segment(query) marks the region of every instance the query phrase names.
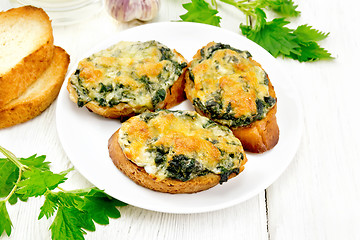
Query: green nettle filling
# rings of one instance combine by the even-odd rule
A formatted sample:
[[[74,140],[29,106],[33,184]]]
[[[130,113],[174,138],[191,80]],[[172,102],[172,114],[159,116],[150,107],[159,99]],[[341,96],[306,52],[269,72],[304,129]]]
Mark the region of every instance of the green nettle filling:
[[[166,176],[169,178],[178,180],[183,181],[187,181],[199,176],[203,176],[211,173],[220,174],[220,184],[227,181],[229,177],[232,173],[239,174],[240,170],[239,168],[234,168],[233,164],[229,166],[225,166],[219,165],[216,170],[216,172],[211,171],[205,167],[198,161],[190,157],[183,154],[175,155],[171,153],[170,149],[166,149],[163,147],[155,147],[157,148],[147,151],[155,152],[155,156],[154,160],[156,167],[165,169]],[[242,160],[244,158],[241,152],[238,157]],[[229,155],[232,155],[235,157],[235,153]],[[167,158],[171,159],[167,162]]]
[[[251,57],[251,55],[248,51],[244,51],[234,48],[227,44],[217,43],[216,44],[208,48],[203,48],[200,50],[201,58],[200,62],[206,59],[207,59],[211,58],[216,51],[221,50],[227,49],[232,50],[240,54],[241,57],[247,58]]]
[[[166,177],[182,181],[187,181],[199,176],[203,176],[212,173],[220,175],[220,184],[227,181],[229,177],[232,173],[239,174],[240,172],[239,167],[234,167],[234,160],[243,161],[244,157],[243,153],[237,151],[231,152],[227,152],[222,149],[221,148],[218,140],[209,139],[205,139],[213,144],[220,152],[221,156],[221,160],[216,167],[216,169],[208,169],[200,162],[196,160],[198,157],[196,152],[191,153],[190,155],[176,154],[171,147],[166,147],[162,145],[158,146],[153,145],[159,139],[153,138],[147,142],[148,146],[146,151],[149,152],[153,159],[156,167],[165,173]],[[182,111],[159,110],[154,112],[145,112],[140,115],[140,119],[147,123],[164,112],[171,113],[169,112],[179,113],[179,117],[189,121],[197,120],[200,116],[191,113]],[[218,124],[210,119],[206,119],[202,124],[203,129],[216,129],[229,134],[232,132],[226,127]],[[241,145],[241,142],[229,141],[225,144],[237,146]]]
[[[256,101],[257,113],[250,115],[244,115],[238,118],[234,116],[235,114],[232,108],[230,102],[225,108],[221,100],[211,99],[205,102],[205,104],[198,98],[194,98],[193,101],[194,106],[206,114],[215,121],[228,126],[231,127],[244,126],[248,125],[257,120],[260,120],[264,118],[269,110],[273,107],[276,102],[276,99],[270,96],[264,98],[264,100],[258,98]]]
[[[220,89],[207,96],[207,100],[204,101],[197,97],[193,98],[193,105],[202,112],[215,121],[226,126],[231,127],[245,126],[250,124],[255,121],[263,119],[271,108],[276,104],[276,99],[270,96],[259,97],[255,100],[257,112],[252,114],[243,115],[239,117],[235,117],[235,112],[231,104],[232,103],[225,104],[222,95],[223,91],[224,90]],[[203,61],[211,58],[216,51],[225,49],[229,49],[239,53],[239,57],[246,58],[252,57],[250,53],[246,51],[242,51],[234,48],[229,45],[218,43],[206,49],[204,47],[200,52],[202,58],[193,64],[199,64]],[[264,71],[264,78],[259,80],[261,84],[268,86],[269,82],[268,75]],[[195,77],[190,66],[189,70],[189,79],[195,82]],[[226,60],[229,62],[236,62],[239,60],[235,57],[231,56]],[[248,91],[247,87],[251,87],[248,85],[244,87],[244,91]],[[218,70],[218,66],[215,66],[215,69]]]
[[[139,106],[155,109],[159,103],[165,99],[167,89],[169,89],[182,73],[184,68],[187,67],[187,63],[183,62],[179,63],[176,56],[170,49],[155,41],[149,41],[142,43],[136,43],[125,48],[130,51],[144,51],[154,47],[158,50],[159,62],[165,61],[164,67],[158,76],[151,78],[145,75],[139,76],[134,70],[130,74],[131,78],[140,83],[140,87],[135,90],[133,86],[120,83],[116,83],[113,79],[122,75],[122,71],[127,71],[129,66],[103,66],[97,63],[97,58],[101,57],[102,51],[91,56],[86,60],[94,62],[95,66],[100,69],[105,69],[103,81],[96,86],[88,87],[84,86],[85,79],[79,76],[82,70],[77,68],[70,81],[78,96],[78,106],[82,107],[86,104],[91,101],[97,102],[99,106],[106,107],[113,107],[121,103],[128,104],[134,106]],[[122,52],[127,50],[117,49],[112,48],[108,50],[111,51],[111,57],[122,58]],[[141,64],[143,59],[135,59],[133,67],[137,64]]]

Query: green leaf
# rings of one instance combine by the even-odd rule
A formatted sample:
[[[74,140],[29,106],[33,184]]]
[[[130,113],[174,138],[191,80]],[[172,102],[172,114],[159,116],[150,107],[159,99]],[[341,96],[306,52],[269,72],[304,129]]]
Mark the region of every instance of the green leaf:
[[[81,206],[84,206],[83,192],[78,193],[66,192],[58,192],[47,195],[47,200],[53,203],[49,203],[43,208],[43,212],[39,216],[40,219],[43,215],[49,214],[47,215],[53,214],[53,209],[51,209],[54,205],[58,208],[55,219],[50,228],[52,235],[52,239],[84,239],[83,234],[87,233],[83,230],[95,231],[95,226],[92,219],[87,211],[81,209]]]
[[[82,213],[77,209],[73,207],[66,207],[62,206],[58,208],[56,216],[53,222],[50,227],[52,238],[54,240],[61,240],[65,239],[70,240],[84,239],[85,231],[81,228],[83,224],[80,216]]]
[[[254,31],[260,30],[266,23],[266,18],[267,18],[265,13],[262,9],[258,8],[255,8],[254,12],[255,16],[255,21],[254,28],[253,26]]]
[[[296,10],[298,6],[297,4],[296,6],[292,0],[268,0],[268,7],[275,12],[283,16],[284,17],[296,17],[300,15],[300,12]]]
[[[190,22],[195,22],[208,24],[220,27],[220,23],[221,17],[215,15],[219,12],[217,10],[212,8],[206,1],[202,0],[191,0],[191,3],[187,3],[182,5],[188,12],[185,14],[180,16],[180,17],[183,21]]]
[[[285,27],[289,22],[282,18],[276,18],[271,21],[266,23],[262,28],[256,31],[252,29],[248,26],[240,25],[240,28],[242,32],[246,37],[255,42],[271,53],[275,58],[281,54],[288,56],[291,54],[299,54],[298,48],[300,47],[296,41],[296,37],[289,28]]]
[[[15,185],[16,182],[18,178],[19,171],[18,167],[9,160],[6,158],[0,158],[0,198],[6,197],[11,191]]]
[[[82,207],[96,223],[106,225],[104,224],[109,224],[109,218],[118,218],[121,216],[119,210],[115,207],[120,206],[125,206],[126,204],[113,198],[109,196],[99,189],[93,188],[90,192],[84,195],[84,204]]]
[[[329,33],[325,33],[318,30],[314,29],[310,26],[306,24],[304,25],[298,26],[296,30],[293,32],[297,38],[299,42],[310,42],[314,41],[315,42],[323,40],[329,35]]]
[[[333,59],[333,58],[329,52],[323,48],[322,48],[315,42],[310,42],[306,43],[299,43],[300,45],[300,50],[299,50],[301,54],[297,55],[291,55],[290,57],[299,61],[300,62],[308,62],[320,60],[328,60]]]
[[[12,228],[12,223],[9,216],[8,212],[6,208],[6,204],[5,201],[0,201],[0,237],[5,233],[8,235],[6,236],[10,236]]]
[[[18,187],[17,194],[24,194],[25,197],[31,197],[35,196],[35,197],[43,195],[46,191],[55,189],[58,185],[64,182],[68,178],[65,178],[66,173],[64,174],[55,174],[48,170],[43,171],[36,168],[31,168],[23,172],[24,180],[22,180],[17,184],[19,188]]]
[[[41,210],[38,218],[39,220],[44,216],[46,216],[47,219],[53,215],[57,209],[59,204],[59,200],[56,194],[50,192],[46,194],[44,203],[42,207],[39,209]]]
[[[0,158],[0,197],[6,197],[10,192],[13,188],[19,176],[19,169],[12,161],[7,158]],[[44,162],[46,156],[41,156],[37,157],[36,154],[28,158],[19,158],[20,163],[29,167],[34,167],[43,170],[49,170],[49,162]],[[9,203],[13,205],[13,204],[17,203],[18,199],[22,201],[27,201],[28,197],[16,191],[9,199]],[[24,177],[21,178],[24,179]]]

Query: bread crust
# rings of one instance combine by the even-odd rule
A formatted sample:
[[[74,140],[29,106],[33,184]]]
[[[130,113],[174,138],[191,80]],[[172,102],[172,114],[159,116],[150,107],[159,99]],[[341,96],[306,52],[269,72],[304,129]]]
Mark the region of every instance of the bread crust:
[[[53,36],[51,22],[47,14],[42,9],[30,6],[11,9],[6,12],[2,12],[0,16],[2,18],[37,18],[37,21],[41,23],[46,33],[41,45],[37,46],[35,50],[19,62],[9,71],[0,75],[0,108],[4,106],[12,100],[18,97],[43,73],[50,63],[53,57],[54,48],[53,43]]]
[[[125,156],[118,142],[118,131],[116,131],[111,137],[108,142],[109,154],[112,160],[116,167],[132,180],[139,185],[156,191],[175,194],[180,193],[194,193],[206,190],[218,184],[220,180],[220,176],[215,174],[208,174],[204,176],[200,176],[195,178],[188,181],[183,182],[178,180],[166,178],[160,181],[153,178],[147,173],[143,167],[140,167],[135,164]],[[229,177],[229,179],[234,177],[237,175],[233,172]],[[244,169],[243,165],[240,171]]]
[[[138,113],[142,112],[149,109],[140,106],[135,108],[126,103],[121,103],[115,106],[111,107],[105,107],[99,106],[96,102],[92,102],[92,101],[85,104],[85,107],[90,111],[107,118],[126,120],[128,118],[134,116]],[[186,96],[184,91],[185,83],[185,78],[186,68],[184,68],[182,73],[179,77],[174,83],[166,92],[166,96],[164,100],[158,104],[157,108],[165,109],[169,109],[179,104],[185,100]],[[70,98],[76,104],[78,100],[78,96],[75,89],[72,86],[69,77],[67,88],[69,92]],[[180,54],[174,50],[174,53],[181,57],[184,62],[187,62],[185,58]]]
[[[277,104],[276,102],[272,109],[270,109],[265,118],[256,121],[246,126],[230,127],[234,134],[241,142],[245,151],[256,153],[262,153],[271,149],[278,143],[279,137],[279,129],[276,118]],[[193,103],[193,97],[191,94],[191,90],[194,86],[194,82],[190,78],[188,69],[185,75],[185,92],[188,99]],[[269,95],[276,99],[275,90],[269,78]],[[200,114],[209,118],[211,118],[210,115],[203,112],[194,105],[195,110]],[[193,58],[200,57],[200,51],[199,49]],[[260,64],[253,60],[254,59],[249,58],[249,60],[253,62],[262,68]]]
[[[30,86],[28,88],[19,98],[13,100],[0,109],[0,129],[12,126],[29,120],[41,114],[44,110],[48,108],[58,95],[65,77],[70,60],[70,58],[66,51],[59,47],[54,47],[54,59],[44,73],[40,76],[38,80]]]

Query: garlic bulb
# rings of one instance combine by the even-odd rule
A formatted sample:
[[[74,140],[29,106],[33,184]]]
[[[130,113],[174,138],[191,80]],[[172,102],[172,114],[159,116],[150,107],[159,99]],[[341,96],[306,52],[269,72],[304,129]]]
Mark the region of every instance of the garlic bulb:
[[[160,0],[105,0],[105,5],[107,9],[111,16],[118,20],[123,22],[127,22],[136,19],[143,21],[148,21],[154,18],[157,14],[159,10]]]

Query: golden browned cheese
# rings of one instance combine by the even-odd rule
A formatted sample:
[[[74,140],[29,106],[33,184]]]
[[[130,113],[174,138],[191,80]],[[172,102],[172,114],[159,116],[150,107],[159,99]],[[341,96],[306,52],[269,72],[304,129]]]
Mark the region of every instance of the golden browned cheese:
[[[186,76],[186,82],[185,91],[188,98],[193,104],[196,110],[202,114],[221,124],[228,126],[233,130],[235,135],[243,142],[245,150],[256,152],[263,152],[270,149],[276,145],[279,135],[279,130],[276,121],[276,96],[268,76],[259,63],[253,60],[247,51],[241,51],[225,44],[211,42],[197,52],[190,64]],[[240,136],[241,129],[247,128],[249,133],[249,129],[260,125],[260,121],[268,123],[261,126],[271,126],[268,130],[263,127],[261,131],[257,131],[256,142],[254,139],[255,133],[250,137]],[[270,111],[272,116],[268,116]],[[248,144],[249,139],[252,143]]]
[[[148,41],[146,42],[120,42],[106,49],[92,55],[80,61],[77,70],[73,73],[69,79],[68,89],[72,100],[77,103],[79,107],[85,106],[98,114],[108,117],[114,118],[133,115],[148,110],[153,110],[157,108],[163,108],[180,102],[185,99],[178,96],[183,95],[183,88],[177,88],[171,89],[174,85],[183,87],[183,74],[187,66],[187,61],[177,52],[156,41]],[[174,89],[174,96],[170,97]]]
[[[208,174],[215,174],[220,176],[219,182],[225,182],[232,173],[238,174],[243,170],[246,158],[243,148],[240,142],[229,129],[218,124],[200,115],[193,111],[176,111],[162,110],[154,112],[146,112],[131,118],[124,122],[118,132],[118,143],[125,157],[139,167],[143,167],[149,176],[157,181],[162,181],[165,179],[173,179],[185,182],[200,176],[204,176]]]

